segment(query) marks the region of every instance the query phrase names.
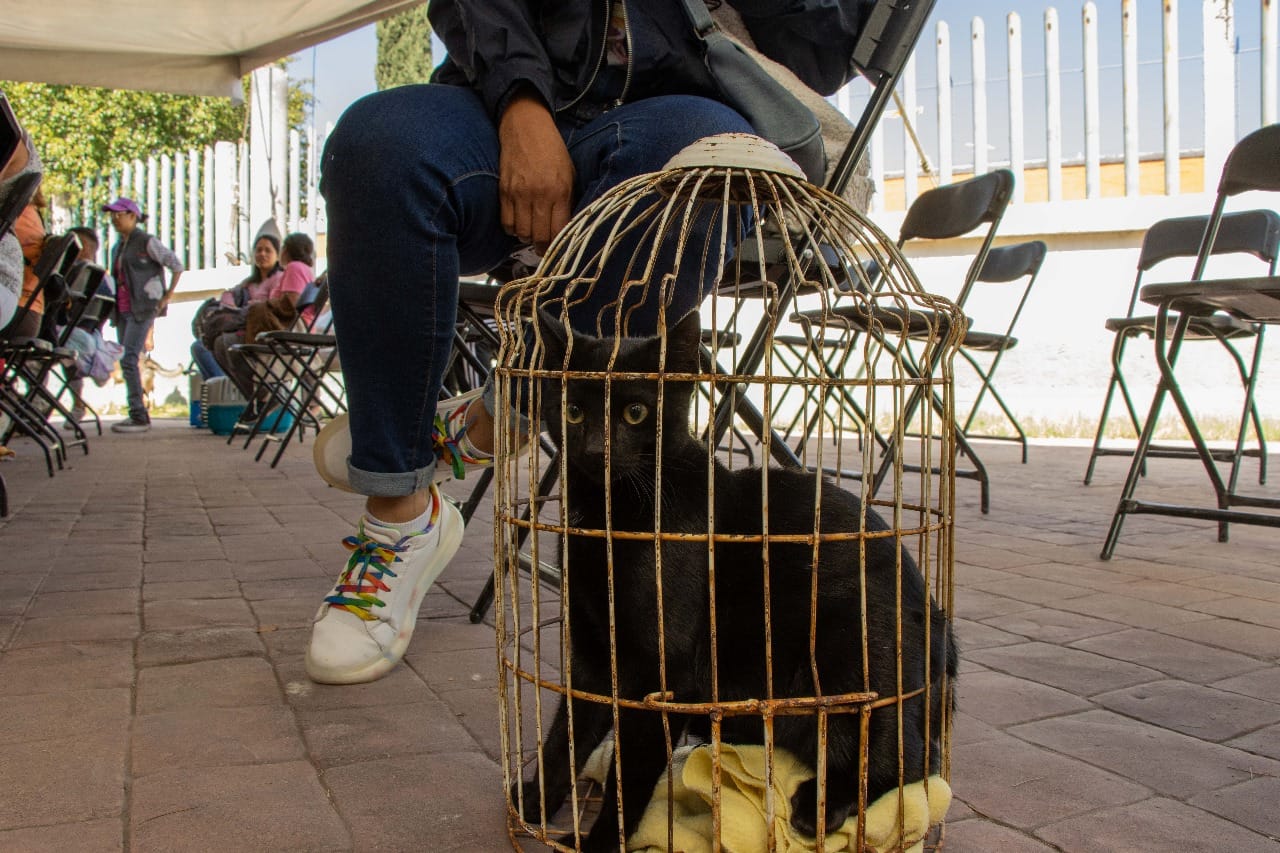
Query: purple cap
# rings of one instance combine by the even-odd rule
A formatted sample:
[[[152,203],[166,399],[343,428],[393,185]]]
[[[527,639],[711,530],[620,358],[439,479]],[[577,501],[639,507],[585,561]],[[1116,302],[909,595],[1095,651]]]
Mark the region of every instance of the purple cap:
[[[142,211],[138,204],[133,200],[127,197],[119,197],[111,203],[103,205],[102,210],[105,212],[115,212],[126,211],[132,213],[141,220],[144,218]]]

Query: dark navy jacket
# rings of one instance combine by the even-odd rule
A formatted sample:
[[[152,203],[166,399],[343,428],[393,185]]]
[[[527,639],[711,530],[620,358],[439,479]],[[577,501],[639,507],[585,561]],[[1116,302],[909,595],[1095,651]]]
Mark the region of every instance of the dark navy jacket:
[[[495,121],[516,83],[531,84],[556,112],[577,106],[589,90],[603,59],[605,32],[613,0],[431,0],[428,12],[433,28],[449,50],[449,59],[434,73],[433,82],[475,87]],[[851,58],[863,3],[858,0],[731,0],[730,5],[740,13],[759,50],[794,71],[809,87],[825,95],[836,91],[852,76]],[[630,43],[630,65],[622,100],[633,101],[656,95],[695,94],[718,99],[718,92],[703,63],[700,46],[680,0],[626,0],[627,26]]]

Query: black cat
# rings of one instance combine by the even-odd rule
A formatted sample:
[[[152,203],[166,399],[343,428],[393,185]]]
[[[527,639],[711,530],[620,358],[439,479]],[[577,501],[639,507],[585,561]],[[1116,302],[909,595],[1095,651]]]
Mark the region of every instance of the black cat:
[[[903,781],[910,783],[924,777],[926,745],[931,773],[938,767],[943,671],[954,678],[956,662],[950,624],[930,600],[923,578],[910,555],[889,536],[865,542],[865,590],[859,568],[863,544],[854,540],[821,542],[817,562],[816,648],[811,658],[809,639],[814,548],[809,542],[770,543],[768,551],[773,697],[797,697],[873,691],[884,697],[908,693],[924,686],[926,620],[931,626],[932,732],[926,734],[924,701],[918,696],[902,703]],[[766,697],[764,550],[760,542],[714,543],[716,647],[712,653],[710,623],[711,562],[706,541],[666,541],[661,545],[662,605],[659,613],[654,540],[614,537],[612,547],[619,696],[637,701],[662,689],[658,662],[665,658],[666,688],[677,702],[710,702],[714,682],[719,701]],[[708,533],[708,451],[690,431],[692,383],[666,380],[661,395],[661,489],[657,485],[659,382],[614,378],[606,414],[604,380],[568,380],[562,422],[560,381],[551,379],[543,386],[543,424],[567,458],[567,480],[563,485],[570,527],[604,531],[608,506],[614,532],[653,532],[658,502],[663,533]],[[607,556],[604,538],[570,535],[561,555],[567,582],[573,688],[607,696],[611,693]],[[666,765],[667,750],[660,713],[622,708],[616,737],[621,758],[624,827],[632,834]],[[577,767],[570,771],[566,701],[562,701],[546,737],[543,766],[548,817],[560,807],[585,761],[614,724],[611,706],[579,699],[572,702]],[[858,714],[828,716],[826,827],[838,827],[857,806],[860,735]],[[717,534],[761,534],[764,469],[730,469],[714,463],[714,528]],[[595,339],[574,333],[568,370],[652,373],[660,368],[661,339]],[[768,468],[768,534],[812,534],[817,482],[810,471]],[[897,706],[891,705],[871,714],[868,801],[899,785]],[[821,485],[820,525],[823,532],[859,531],[863,510],[858,497],[826,480]],[[701,324],[695,312],[669,332],[664,373],[698,373]],[[816,768],[818,743],[815,716],[776,716],[774,743]],[[599,815],[584,842],[584,851],[617,849],[617,777],[611,766]],[[809,836],[816,834],[817,784],[811,779],[792,798],[792,825]],[[558,318],[541,315],[545,369],[560,370],[568,341]],[[765,741],[759,716],[725,717],[722,742],[755,745]],[[673,740],[686,731],[709,740],[708,718],[672,719]],[[541,819],[537,781],[524,785],[524,817],[535,824]],[[865,522],[868,532],[889,529],[868,507]],[[868,672],[864,675],[862,616],[865,591]],[[609,502],[606,498],[605,430],[610,435]],[[895,649],[899,630],[903,643],[900,687]],[[660,616],[666,649],[658,647]]]

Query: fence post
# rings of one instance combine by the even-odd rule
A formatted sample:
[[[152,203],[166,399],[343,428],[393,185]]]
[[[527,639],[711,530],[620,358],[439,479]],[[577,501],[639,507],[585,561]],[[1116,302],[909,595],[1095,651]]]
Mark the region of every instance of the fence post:
[[[213,268],[218,265],[216,261],[216,209],[215,198],[217,191],[215,161],[215,150],[213,146],[206,146],[204,150],[203,165],[203,215],[202,219],[204,268]]]
[[[299,133],[291,128],[288,133],[288,177],[287,182],[288,192],[287,218],[289,231],[296,231],[301,229],[300,215],[301,209],[301,146]]]
[[[881,121],[875,124],[869,145],[868,152],[870,177],[875,191],[873,195],[871,208],[873,212],[883,212],[885,208],[885,181],[883,128],[885,123]]]
[[[1100,159],[1098,29],[1096,5],[1091,1],[1084,4],[1082,16],[1083,50],[1084,126],[1085,156],[1085,196],[1090,199],[1100,197]]]
[[[174,169],[174,191],[175,205],[174,210],[175,252],[189,269],[196,269],[197,265],[187,251],[189,240],[188,234],[187,205],[188,196],[196,194],[195,187],[188,193],[187,186],[187,160],[185,152],[177,152],[175,156]]]
[[[162,243],[167,246],[172,247],[172,194],[171,171],[171,158],[166,153],[159,158],[158,188],[159,192],[159,227],[158,232]],[[152,163],[156,163],[153,157]]]
[[[188,208],[189,264],[192,269],[204,267],[201,247],[202,243],[201,238],[203,228],[200,216],[200,192],[198,156],[196,150],[188,150],[187,155],[187,163],[188,175],[187,184],[190,189],[187,198]]]
[[[919,158],[911,136],[911,123],[915,119],[916,96],[916,65],[914,51],[907,60],[902,77],[902,116],[903,174],[905,198],[905,203],[908,208],[918,193],[918,184]]]
[[[211,248],[214,258],[214,267],[223,268],[233,264],[231,258],[237,255],[236,231],[237,207],[235,196],[235,185],[237,180],[236,143],[228,142],[217,142],[213,147],[213,209],[214,239]]]
[[[1235,141],[1234,21],[1234,0],[1203,0],[1203,56],[1204,186],[1207,191],[1216,188],[1226,158]]]
[[[1137,10],[1135,0],[1122,0],[1122,52],[1123,74],[1123,141],[1126,196],[1137,196],[1140,192],[1138,93],[1138,48]]]
[[[1023,117],[1024,113],[1022,51],[1022,29],[1019,15],[1015,11],[1007,14],[1008,52],[1008,90],[1009,146],[1010,168],[1014,176],[1012,201],[1016,203],[1024,200],[1025,141]]]
[[[1277,70],[1278,24],[1277,0],[1262,0],[1261,45],[1261,122],[1263,126],[1276,123],[1277,117],[1278,74]]]
[[[252,222],[251,180],[251,143],[241,139],[235,149],[236,164],[238,164],[235,195],[232,239],[237,261],[252,258],[252,242],[260,225]]]
[[[1164,109],[1163,143],[1164,147],[1164,184],[1166,196],[1177,195],[1180,191],[1180,143],[1179,124],[1180,118],[1179,95],[1179,49],[1178,45],[1177,0],[1165,0],[1163,7],[1163,87]]]
[[[971,22],[971,60],[973,87],[973,117],[974,175],[980,175],[989,171],[988,160],[987,82],[985,55],[985,23],[981,17],[974,17]]]
[[[315,126],[312,124],[307,127],[307,146],[306,175],[307,200],[306,215],[307,231],[314,236],[319,234],[319,222],[318,173],[319,150],[317,144],[317,134]],[[847,106],[847,88],[842,90],[841,94]],[[846,115],[848,110],[842,110]]]
[[[951,66],[949,28],[945,21],[938,21],[936,25],[936,70],[937,92],[937,115],[939,162],[939,181],[944,185],[951,183],[953,174],[952,102]]]
[[[1046,88],[1046,164],[1048,201],[1061,200],[1062,190],[1061,115],[1060,54],[1058,13],[1054,7],[1048,7],[1044,13]]]

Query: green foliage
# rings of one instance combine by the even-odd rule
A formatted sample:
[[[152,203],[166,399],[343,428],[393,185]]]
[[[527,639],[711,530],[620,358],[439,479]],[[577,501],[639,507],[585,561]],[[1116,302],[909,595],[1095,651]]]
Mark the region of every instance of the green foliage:
[[[432,69],[431,44],[431,29],[427,16],[427,8],[425,4],[378,22],[376,28],[378,46],[375,70],[375,78],[379,91],[401,85],[427,82]]]
[[[222,140],[237,140],[245,136],[245,104],[235,104],[228,98],[188,96],[149,92],[34,83],[0,82],[18,117],[33,139],[45,166],[44,195],[58,198],[62,204],[74,208],[79,205],[86,179],[101,175],[134,158],[145,159],[153,153],[173,153],[203,146]],[[290,82],[288,116],[290,127],[302,127],[312,102],[308,80]],[[248,103],[248,81],[245,77],[245,99]]]
[[[21,122],[31,135],[45,165],[45,194],[58,196],[76,205],[85,180],[131,158],[145,158],[153,152],[171,152],[205,145],[217,140],[241,137],[245,110],[227,98],[183,96],[136,91],[29,83],[3,83],[3,88]]]

